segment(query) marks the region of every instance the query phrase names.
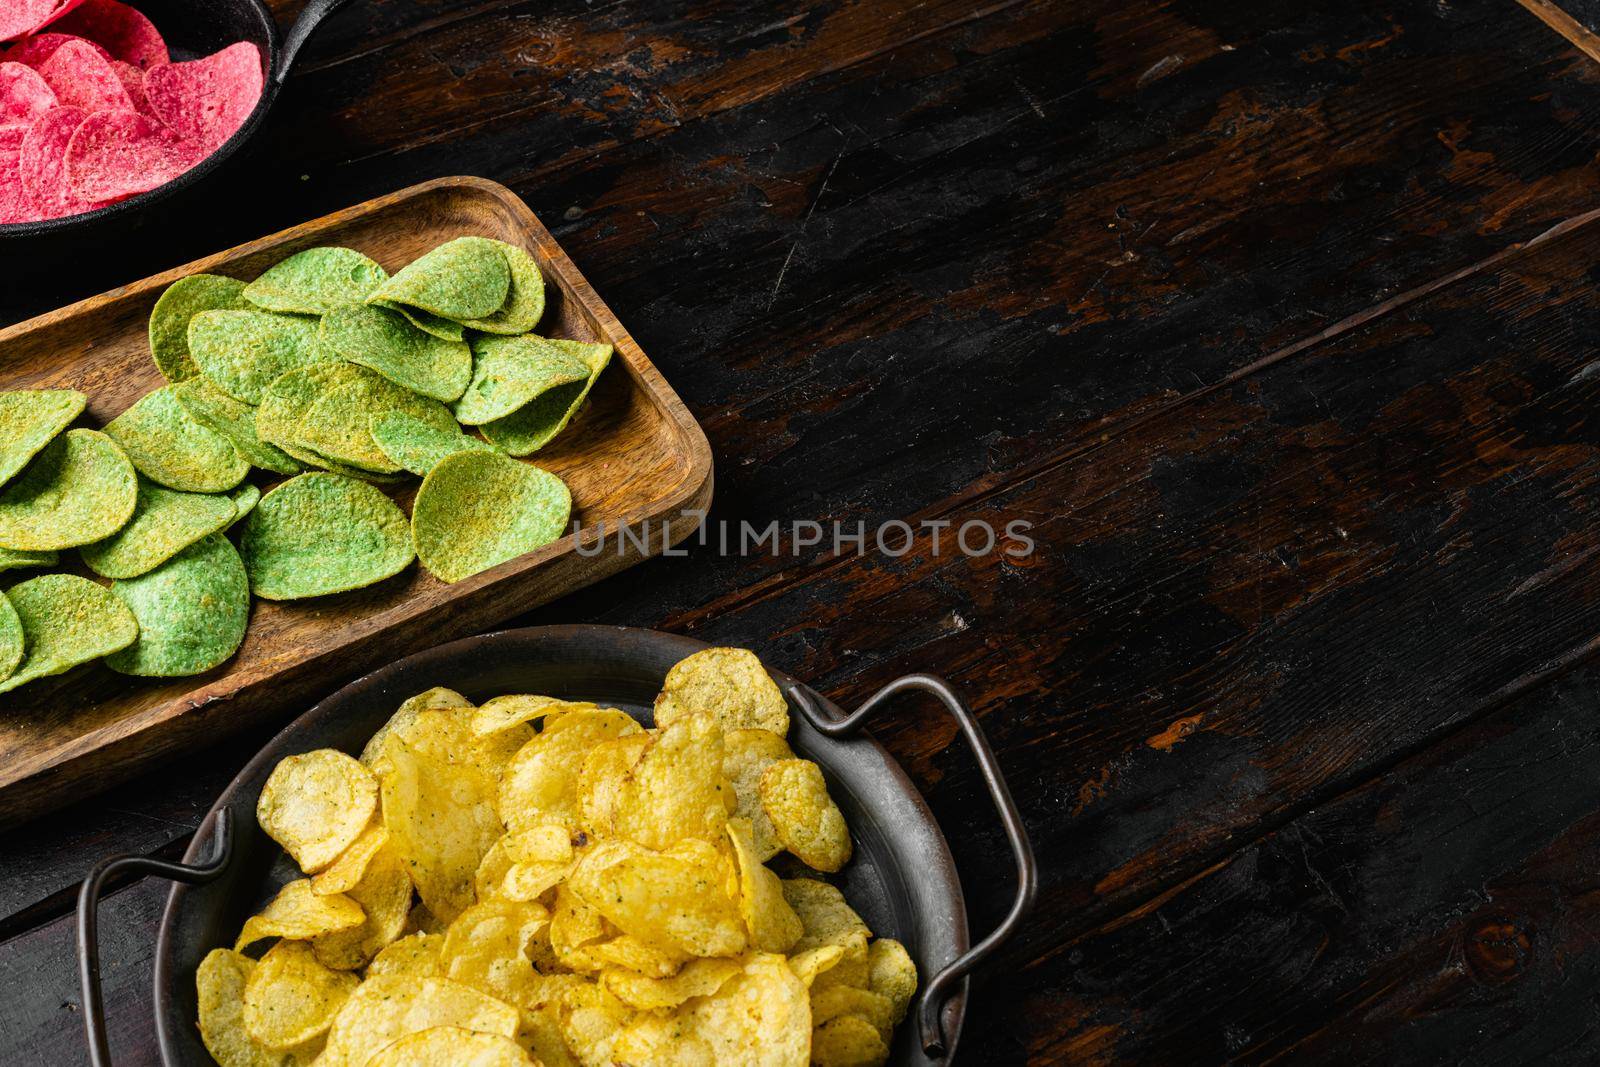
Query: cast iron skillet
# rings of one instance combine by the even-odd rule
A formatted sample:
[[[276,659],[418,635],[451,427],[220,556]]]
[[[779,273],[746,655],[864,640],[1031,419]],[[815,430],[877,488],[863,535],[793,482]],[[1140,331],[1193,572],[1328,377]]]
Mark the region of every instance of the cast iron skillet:
[[[124,228],[147,208],[192,188],[217,170],[259,131],[302,46],[325,17],[343,5],[347,0],[310,0],[282,40],[263,0],[133,0],[133,5],[152,20],[169,45],[175,59],[193,58],[210,54],[230,44],[245,40],[260,46],[266,65],[264,87],[259,103],[241,128],[211,156],[169,183],[116,204],[79,215],[43,221],[0,225],[0,255],[8,255],[24,244],[41,245],[39,238],[51,238],[55,243],[71,238],[102,237]]]
[[[887,685],[850,716],[792,678],[772,672],[792,706],[790,742],[797,753],[819,763],[855,837],[855,856],[836,881],[874,932],[902,940],[917,964],[923,987],[891,1050],[891,1063],[902,1065],[946,1064],[953,1057],[964,1014],[968,971],[1014,933],[1033,902],[1037,877],[1030,843],[986,739],[972,714],[940,679],[910,674]],[[282,757],[325,746],[355,753],[406,697],[436,685],[448,686],[477,701],[505,692],[533,692],[618,706],[649,723],[649,706],[672,664],[707,645],[690,638],[631,628],[574,625],[511,630],[461,640],[412,656],[354,682],[308,711],[273,739],[230,784],[203,821],[180,865],[134,857],[109,858],[91,871],[79,894],[78,937],[85,1023],[94,1067],[110,1064],[101,1005],[96,928],[97,899],[107,879],[118,872],[155,873],[175,880],[158,932],[153,998],[159,1043],[165,1067],[205,1067],[211,1063],[196,1030],[195,968],[209,950],[230,944],[241,924],[299,872],[256,824],[255,803],[266,778]],[[950,853],[929,809],[895,761],[859,728],[888,697],[918,689],[936,696],[956,719],[975,752],[1015,855],[1018,892],[1005,921],[975,947],[969,943],[963,894]]]

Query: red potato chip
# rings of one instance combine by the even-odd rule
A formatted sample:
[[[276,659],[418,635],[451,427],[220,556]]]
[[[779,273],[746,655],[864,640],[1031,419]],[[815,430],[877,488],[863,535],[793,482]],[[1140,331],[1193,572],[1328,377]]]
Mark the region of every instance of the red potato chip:
[[[260,49],[250,42],[238,42],[208,57],[184,63],[156,64],[146,72],[145,89],[151,115],[201,146],[207,155],[222,145],[245,123],[261,97],[264,81]]]
[[[191,168],[208,153],[192,141],[150,117],[131,111],[91,113],[70,138],[66,155],[67,186],[73,196],[96,203],[145,192],[165,184]]]
[[[134,110],[134,104],[112,64],[88,41],[72,40],[63,44],[38,66],[37,73],[54,92],[61,105],[83,107],[88,112]]]
[[[19,152],[0,151],[0,225],[30,221],[36,217],[31,202],[24,192],[20,178]]]
[[[10,40],[34,31],[60,11],[59,0],[6,0],[5,4],[0,4],[0,41]]]
[[[57,104],[55,93],[38,72],[25,65],[9,62],[0,62],[0,125],[28,125]]]
[[[148,103],[144,88],[144,72],[140,68],[122,60],[111,60],[111,67],[121,82],[135,110],[148,113]]]
[[[169,50],[161,35],[150,19],[134,8],[117,0],[82,0],[81,6],[67,14],[52,20],[51,28],[56,32],[76,35],[102,46],[109,51],[111,57],[131,64],[144,72],[156,64],[170,62]]]
[[[85,212],[97,206],[74,195],[68,186],[66,172],[66,152],[72,136],[87,117],[88,113],[76,107],[58,107],[47,113],[31,127],[22,145],[20,163],[22,187],[41,218],[54,218]]]
[[[0,151],[20,151],[21,147],[30,128],[29,126],[18,124],[0,126]]]
[[[36,68],[62,45],[69,41],[84,39],[57,32],[46,32],[25,37],[12,46],[1,58],[7,62],[15,62]],[[108,60],[113,57],[100,46],[92,42],[87,42],[102,53]]]

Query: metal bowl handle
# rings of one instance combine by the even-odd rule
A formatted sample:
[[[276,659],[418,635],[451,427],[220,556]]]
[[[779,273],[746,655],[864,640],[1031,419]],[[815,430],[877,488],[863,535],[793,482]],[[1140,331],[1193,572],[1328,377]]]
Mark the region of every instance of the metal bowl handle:
[[[1013,935],[1033,905],[1037,890],[1037,869],[1029,837],[992,750],[976,718],[944,680],[927,674],[910,674],[890,682],[843,719],[829,719],[799,687],[789,687],[788,695],[815,729],[832,738],[844,738],[857,732],[871,713],[888,698],[908,690],[922,690],[938,698],[955,719],[975,753],[984,780],[990,792],[1013,851],[1018,877],[1017,893],[1008,914],[988,936],[939,971],[926,986],[921,999],[919,1021],[923,1050],[932,1057],[943,1057],[947,1046],[942,1021],[942,1007],[963,977]]]
[[[273,76],[280,86],[286,79],[299,51],[325,18],[344,5],[349,0],[310,0],[287,32],[280,50],[279,67]]]
[[[77,914],[78,963],[83,1005],[83,1017],[92,1067],[111,1067],[112,1062],[107,1039],[102,1003],[97,930],[98,904],[105,884],[111,877],[125,872],[157,875],[188,884],[199,884],[213,881],[227,868],[233,852],[232,812],[223,808],[216,823],[210,860],[194,866],[155,860],[140,856],[117,856],[101,861],[87,876],[80,889]]]

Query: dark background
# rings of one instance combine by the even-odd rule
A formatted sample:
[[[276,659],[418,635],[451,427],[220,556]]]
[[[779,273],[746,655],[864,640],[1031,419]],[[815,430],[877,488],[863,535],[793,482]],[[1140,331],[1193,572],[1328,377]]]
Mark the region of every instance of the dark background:
[[[1039,551],[1025,560],[932,553],[926,536],[906,555],[658,559],[536,613],[528,622],[593,621],[656,627],[747,647],[848,705],[906,670],[942,673],[972,700],[1008,769],[1045,872],[1035,920],[977,979],[963,1045],[965,1062],[1594,1062],[1600,1052],[1600,535],[1600,169],[1600,64],[1513,1],[837,0],[822,3],[355,0],[311,44],[254,159],[183,219],[45,279],[12,262],[2,311],[12,320],[432,176],[475,173],[509,184],[533,207],[704,424],[719,465],[714,520],[1031,521]],[[258,730],[0,839],[0,1063],[78,1063],[82,1048],[69,912],[73,882],[105,852],[179,855],[200,814],[266,734]],[[937,712],[911,701],[876,730],[925,792],[949,835],[980,933],[1005,911],[1010,861],[970,757]],[[149,956],[164,886],[136,882],[105,903],[108,999],[119,1062],[150,1063]]]

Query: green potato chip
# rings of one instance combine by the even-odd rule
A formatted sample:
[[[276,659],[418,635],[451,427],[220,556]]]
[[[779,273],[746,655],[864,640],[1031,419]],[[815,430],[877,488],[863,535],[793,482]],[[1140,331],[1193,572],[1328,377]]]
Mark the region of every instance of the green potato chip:
[[[464,321],[462,325],[482,332],[507,335],[523,334],[532,330],[542,316],[545,305],[544,281],[538,265],[529,253],[520,247],[502,242],[494,241],[506,258],[510,274],[510,290],[505,306],[491,316]]]
[[[459,323],[430,313],[426,311],[390,301],[373,299],[367,302],[371,305],[400,313],[417,328],[439,339],[457,342],[464,340],[465,328]]]
[[[0,681],[4,681],[13,674],[23,658],[25,647],[25,639],[20,618],[6,595],[0,592]]]
[[[29,552],[47,552],[101,541],[118,531],[131,517],[137,500],[137,477],[132,463],[120,446],[103,432],[75,428],[50,443],[20,475],[0,490],[0,547]]]
[[[386,301],[420,309],[458,322],[492,316],[506,305],[510,289],[510,271],[507,259],[498,242],[485,238],[468,236],[446,242],[414,261],[378,287],[369,299]]]
[[[392,411],[404,412],[441,430],[455,430],[457,424],[442,404],[411,392],[372,372],[365,371],[357,379],[329,389],[315,400],[299,425],[299,440],[316,453],[361,469],[384,474],[396,473],[401,469],[392,463],[372,438],[370,428],[372,417]]]
[[[116,533],[102,541],[83,546],[78,550],[85,564],[98,575],[113,579],[131,579],[155,569],[188,547],[211,534],[227,528],[237,517],[237,507],[229,497],[176,491],[139,479],[137,500],[132,519]]]
[[[249,465],[276,473],[290,475],[302,472],[304,466],[275,446],[260,439],[256,422],[256,407],[242,402],[224,392],[205,376],[198,376],[172,386],[173,394],[190,414],[208,428],[226,438]]]
[[[228,495],[235,508],[235,522],[242,520],[252,511],[259,502],[262,494],[257,486],[247,482],[242,484]]]
[[[207,274],[195,274],[180,279],[168,287],[154,305],[149,322],[149,344],[156,367],[169,382],[177,382],[198,376],[201,372],[190,352],[188,333],[191,320],[202,311],[241,310],[252,306],[244,299],[245,283],[226,277]]]
[[[120,673],[146,677],[174,677],[200,674],[217,666],[233,655],[245,637],[250,610],[250,587],[239,551],[221,534],[211,534],[151,571],[133,579],[115,581],[110,590],[132,613],[139,626],[135,643],[107,657],[107,666]]]
[[[55,566],[59,560],[59,554],[54,551],[33,552],[0,548],[0,572],[18,569]]]
[[[472,350],[466,342],[443,340],[413,326],[402,314],[380,307],[353,305],[332,311],[322,319],[320,342],[325,351],[374,371],[411,392],[443,402],[453,401],[462,395],[473,372]]]
[[[590,375],[585,382],[560,386],[547,392],[512,414],[483,425],[481,430],[492,445],[513,456],[526,456],[548,444],[572,419],[610,359],[613,351],[609,344],[595,344],[549,338],[549,343],[582,360],[590,366]]]
[[[405,413],[392,411],[373,417],[370,428],[372,439],[393,464],[413,474],[425,476],[444,458],[458,452],[472,450],[493,452],[492,447],[479,439],[463,433],[458,429],[444,429]]]
[[[471,383],[452,407],[456,420],[465,425],[479,425],[509,416],[544,394],[560,386],[586,382],[590,376],[590,364],[536,335],[526,334],[518,336],[485,336],[475,339],[471,346],[473,362]]]
[[[267,600],[287,600],[326,595],[368,586],[400,572],[415,558],[404,513],[385,495],[367,483],[329,473],[314,472],[291,478],[266,494],[243,524],[240,547],[254,593]]]
[[[4,484],[20,472],[32,458],[67,428],[83,411],[86,405],[86,396],[74,390],[31,390],[0,393],[0,485]]]
[[[253,310],[202,311],[191,319],[188,334],[189,349],[199,369],[227,394],[248,404],[260,404],[268,384],[286,372],[326,360],[317,343],[318,319]]]
[[[20,621],[24,636],[25,653],[19,666],[0,686],[1,694],[28,682],[64,673],[71,668],[118,652],[132,644],[138,637],[138,624],[128,606],[107,590],[85,578],[64,574],[49,574],[25,581],[11,588],[6,594]]]
[[[425,477],[414,504],[412,525],[418,558],[430,573],[448,583],[455,583],[561,538],[571,513],[571,494],[560,478],[537,467],[490,452],[466,451],[444,458]]]
[[[240,483],[249,471],[249,464],[227,438],[208,428],[188,412],[169,385],[145,395],[106,426],[104,432],[122,447],[137,470],[146,477],[168,488],[195,493],[225,492]]]
[[[322,315],[342,306],[364,302],[389,276],[379,264],[354,249],[330,246],[307,249],[282,261],[262,274],[244,290],[244,298],[254,305],[268,311]]]
[[[332,388],[371,376],[371,372],[346,362],[323,362],[289,372],[272,382],[256,415],[257,427],[260,436],[302,463],[346,476],[371,481],[399,481],[398,477],[359,469],[321,455],[302,440],[302,425],[313,403]]]

